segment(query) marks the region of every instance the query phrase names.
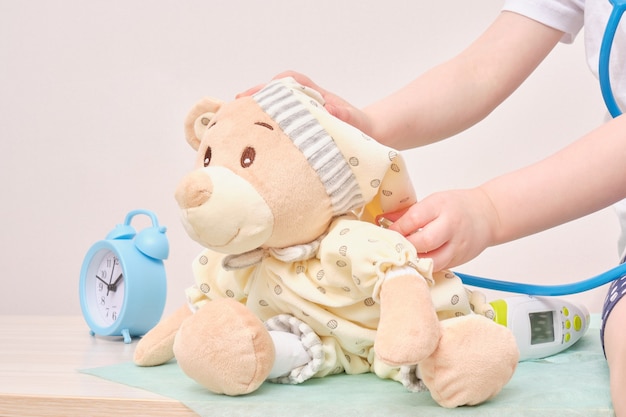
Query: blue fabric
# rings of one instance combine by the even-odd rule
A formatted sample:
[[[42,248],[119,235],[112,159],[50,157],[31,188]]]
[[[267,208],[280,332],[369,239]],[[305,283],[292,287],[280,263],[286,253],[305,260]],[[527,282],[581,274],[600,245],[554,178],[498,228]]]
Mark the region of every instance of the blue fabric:
[[[623,298],[626,293],[626,275],[616,280],[612,281],[607,293],[603,306],[601,318],[600,337],[603,350],[604,352],[604,331],[607,318],[619,300]],[[626,261],[626,257],[624,257],[621,262],[623,265]]]
[[[607,295],[604,302],[602,314],[602,323],[600,331],[600,336],[602,345],[604,348],[604,331],[606,320],[618,301],[622,299],[626,293],[626,276],[618,279],[612,282],[608,290]]]

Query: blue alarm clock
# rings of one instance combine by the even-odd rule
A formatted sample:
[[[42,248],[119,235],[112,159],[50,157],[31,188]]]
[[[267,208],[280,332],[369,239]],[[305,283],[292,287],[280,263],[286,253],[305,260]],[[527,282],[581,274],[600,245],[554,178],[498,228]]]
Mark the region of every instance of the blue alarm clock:
[[[156,214],[147,210],[134,210],[127,214],[124,223],[116,226],[104,239],[97,242],[90,248],[84,259],[80,273],[79,294],[82,313],[93,335],[108,336],[123,336],[124,343],[130,343],[133,336],[142,336],[158,323],[162,315],[166,299],[166,275],[163,261],[169,256],[169,244],[165,233],[167,228],[159,226]],[[130,224],[132,219],[140,214],[151,218],[152,226],[137,232]]]

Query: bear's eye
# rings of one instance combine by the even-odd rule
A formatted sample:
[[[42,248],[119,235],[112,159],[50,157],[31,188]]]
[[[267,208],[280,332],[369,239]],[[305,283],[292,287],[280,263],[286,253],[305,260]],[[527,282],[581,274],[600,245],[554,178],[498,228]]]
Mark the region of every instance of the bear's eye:
[[[256,152],[253,147],[246,147],[242,153],[240,163],[243,168],[247,168],[253,164],[255,158]]]
[[[206,151],[205,152],[204,159],[203,161],[204,167],[207,167],[210,163],[212,155],[212,152],[211,147],[207,147]]]

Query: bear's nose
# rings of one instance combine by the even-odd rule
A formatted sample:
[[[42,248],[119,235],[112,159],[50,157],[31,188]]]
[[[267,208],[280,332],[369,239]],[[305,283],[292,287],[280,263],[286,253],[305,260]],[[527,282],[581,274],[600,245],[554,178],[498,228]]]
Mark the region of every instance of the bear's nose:
[[[211,197],[213,190],[213,184],[209,176],[205,173],[201,171],[194,171],[183,178],[183,179],[179,184],[175,192],[175,198],[181,209],[187,209],[201,206],[203,204]]]

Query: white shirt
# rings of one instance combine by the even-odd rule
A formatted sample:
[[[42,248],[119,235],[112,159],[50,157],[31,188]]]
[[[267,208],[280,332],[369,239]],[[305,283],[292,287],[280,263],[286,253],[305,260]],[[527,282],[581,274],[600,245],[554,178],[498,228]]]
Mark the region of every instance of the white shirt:
[[[564,32],[562,42],[571,44],[584,25],[584,35],[587,63],[593,74],[598,78],[599,52],[604,32],[612,9],[612,5],[609,0],[506,0],[502,10],[512,11]],[[617,29],[613,45],[611,49],[611,58],[609,70],[613,94],[622,111],[626,110],[626,16],[624,16]],[[618,244],[618,251],[622,260],[626,252],[626,199],[614,205],[621,225],[621,232]]]

